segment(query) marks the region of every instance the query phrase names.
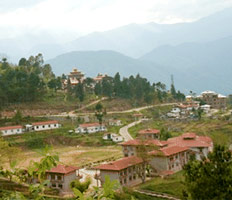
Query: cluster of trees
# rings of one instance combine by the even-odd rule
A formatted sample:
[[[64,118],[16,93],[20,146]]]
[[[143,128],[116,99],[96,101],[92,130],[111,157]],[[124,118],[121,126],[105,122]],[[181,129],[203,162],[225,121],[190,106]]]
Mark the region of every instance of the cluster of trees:
[[[147,79],[140,76],[139,74],[135,76],[130,76],[129,78],[125,78],[121,79],[120,74],[116,73],[117,74],[113,77],[108,76],[103,78],[102,81],[95,84],[94,80],[90,78],[85,79],[83,83],[76,85],[73,89],[68,85],[68,90],[71,94],[75,94],[82,102],[87,93],[93,93],[97,95],[101,95],[106,96],[110,98],[114,97],[119,98],[130,99],[135,101],[139,103],[139,102],[152,103],[156,101],[162,102],[166,100],[176,100],[180,101],[185,99],[185,95],[178,91],[177,93],[173,84],[171,88],[171,92],[167,91],[166,85],[160,82],[151,84]]]
[[[37,56],[30,56],[28,59],[24,58],[20,58],[18,65],[12,65],[8,63],[6,58],[3,58],[0,62],[0,92],[1,106],[8,103],[12,103],[29,102],[34,101],[41,97],[45,94],[46,89],[51,88],[56,88],[61,87],[61,80],[57,79],[53,73],[50,64],[44,64],[44,62],[42,54],[38,54]]]
[[[185,165],[184,169],[185,175],[185,184],[188,190],[183,192],[184,199],[193,199],[204,200],[208,199],[212,200],[227,199],[231,199],[232,195],[232,154],[228,149],[223,146],[216,145],[213,152],[208,154],[208,158],[205,158],[200,161],[193,159]]]

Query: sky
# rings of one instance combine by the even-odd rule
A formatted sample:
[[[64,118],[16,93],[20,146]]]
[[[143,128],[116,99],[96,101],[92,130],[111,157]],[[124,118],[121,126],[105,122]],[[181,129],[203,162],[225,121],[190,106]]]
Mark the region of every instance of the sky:
[[[151,22],[162,23],[173,23],[193,21],[221,10],[232,6],[232,0],[0,0],[0,37],[13,37],[21,34],[33,32],[34,33],[42,31],[50,31],[65,35],[68,32],[74,34],[85,34],[96,31],[104,31],[132,23],[147,23]]]

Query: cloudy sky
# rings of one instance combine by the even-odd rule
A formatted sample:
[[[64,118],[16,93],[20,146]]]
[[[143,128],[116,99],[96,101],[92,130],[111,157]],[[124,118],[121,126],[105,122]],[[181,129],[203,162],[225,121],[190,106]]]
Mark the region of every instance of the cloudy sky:
[[[232,7],[232,0],[0,0],[0,29],[9,30],[4,32],[5,33],[4,37],[12,37],[23,32],[34,32],[43,30],[58,31],[62,33],[69,32],[84,34],[95,31],[103,31],[107,30],[131,23],[145,23],[149,22],[166,23],[172,23],[193,21],[221,10],[225,8]]]

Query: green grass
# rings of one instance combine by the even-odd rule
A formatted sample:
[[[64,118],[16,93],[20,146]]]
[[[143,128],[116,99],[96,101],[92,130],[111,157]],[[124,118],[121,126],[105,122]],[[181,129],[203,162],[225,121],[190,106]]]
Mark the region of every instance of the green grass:
[[[139,189],[144,190],[151,191],[159,193],[165,193],[170,195],[173,196],[181,198],[182,196],[182,191],[185,190],[185,186],[184,181],[183,171],[181,171],[168,177],[163,179],[163,178],[158,177],[153,179],[150,181],[146,182],[146,183],[139,186]]]

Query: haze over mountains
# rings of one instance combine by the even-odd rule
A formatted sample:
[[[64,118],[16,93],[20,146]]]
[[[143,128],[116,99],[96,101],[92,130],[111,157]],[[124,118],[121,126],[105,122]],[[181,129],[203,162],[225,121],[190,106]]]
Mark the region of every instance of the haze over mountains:
[[[176,24],[157,24],[153,23],[145,24],[132,24],[108,31],[104,32],[96,32],[80,37],[73,41],[63,44],[59,44],[55,41],[39,42],[31,46],[29,45],[26,51],[23,51],[24,47],[22,42],[16,46],[14,42],[0,41],[0,53],[8,54],[11,59],[12,56],[14,63],[19,58],[42,52],[48,63],[50,63],[57,74],[66,73],[74,67],[78,67],[89,76],[94,76],[99,72],[113,74],[119,71],[122,75],[140,74],[155,82],[162,81],[169,85],[171,73],[174,75],[175,83],[176,87],[186,93],[191,90],[198,92],[209,89],[226,94],[232,93],[231,91],[232,59],[229,58],[232,51],[232,7],[215,14],[201,19],[195,22]],[[30,44],[30,38],[27,42]],[[53,59],[47,59],[54,57]]]

